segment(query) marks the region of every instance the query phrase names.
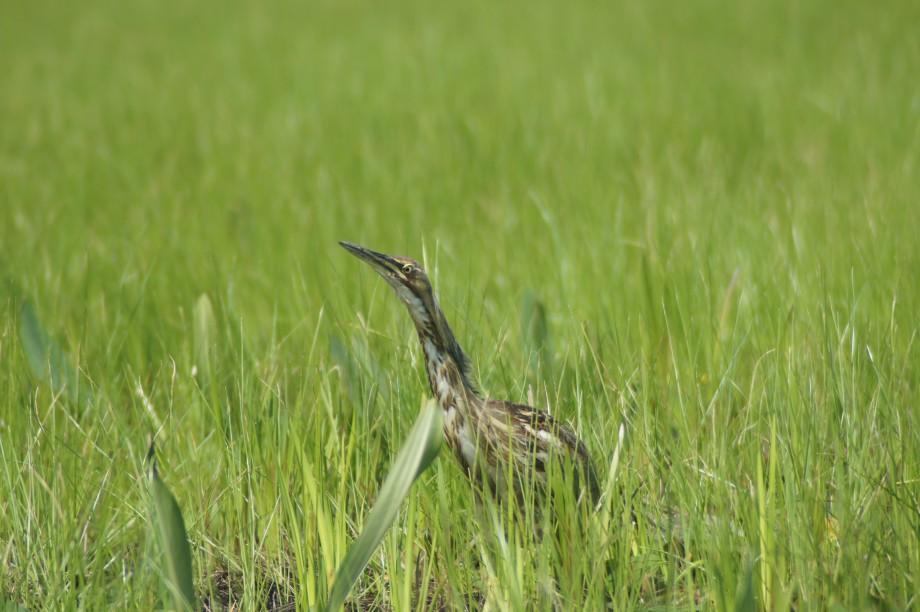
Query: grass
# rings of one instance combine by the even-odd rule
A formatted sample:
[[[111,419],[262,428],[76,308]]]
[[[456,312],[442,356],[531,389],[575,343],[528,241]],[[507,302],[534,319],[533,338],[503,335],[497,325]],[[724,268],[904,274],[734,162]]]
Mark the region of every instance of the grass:
[[[0,8],[0,454],[0,596],[31,609],[151,609],[167,605],[152,555],[145,454],[148,435],[156,431],[160,473],[178,500],[190,535],[197,596],[204,603],[238,602],[247,609],[293,601],[305,609],[320,605],[428,391],[411,324],[385,284],[336,246],[340,238],[422,258],[486,391],[513,400],[533,399],[580,430],[606,479],[621,424],[625,430],[606,533],[579,539],[572,516],[559,519],[571,546],[557,546],[490,504],[478,508],[466,480],[446,453],[423,475],[353,594],[353,605],[404,610],[436,607],[581,608],[911,608],[920,578],[920,457],[917,248],[920,38],[916,3],[618,3],[400,4],[94,2],[75,4],[10,2]],[[27,300],[47,334],[72,363],[83,392],[74,394],[34,376],[18,330]],[[680,526],[681,546],[654,524]]]

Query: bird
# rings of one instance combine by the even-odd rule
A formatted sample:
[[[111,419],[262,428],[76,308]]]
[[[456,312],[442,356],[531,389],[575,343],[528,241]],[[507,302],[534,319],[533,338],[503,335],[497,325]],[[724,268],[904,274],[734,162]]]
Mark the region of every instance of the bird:
[[[416,329],[423,353],[429,386],[441,409],[444,437],[455,458],[479,491],[487,490],[501,502],[513,495],[519,503],[532,498],[525,495],[529,490],[542,497],[546,492],[550,462],[559,460],[571,467],[562,473],[570,475],[576,503],[597,502],[600,492],[589,451],[573,430],[546,412],[526,405],[485,397],[474,383],[471,362],[457,340],[443,312],[425,270],[417,261],[408,257],[387,255],[350,242],[340,241],[342,247],[369,265],[392,287],[400,301],[406,306]]]

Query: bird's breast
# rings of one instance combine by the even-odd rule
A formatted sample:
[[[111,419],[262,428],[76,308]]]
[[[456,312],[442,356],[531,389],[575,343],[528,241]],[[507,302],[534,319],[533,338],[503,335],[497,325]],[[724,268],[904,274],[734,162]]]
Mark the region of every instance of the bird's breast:
[[[477,445],[471,425],[457,407],[449,406],[444,411],[444,430],[448,443],[454,452],[457,458],[468,470],[472,470],[476,463]]]

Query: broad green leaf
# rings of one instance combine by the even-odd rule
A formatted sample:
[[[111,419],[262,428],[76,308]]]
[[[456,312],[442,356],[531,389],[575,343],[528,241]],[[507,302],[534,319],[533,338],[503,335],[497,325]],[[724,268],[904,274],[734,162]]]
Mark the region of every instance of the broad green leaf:
[[[148,455],[152,460],[150,474],[151,479],[152,515],[155,534],[162,560],[161,565],[167,588],[173,599],[175,610],[195,610],[196,604],[193,581],[191,553],[187,535],[181,511],[175,498],[165,484],[159,477],[157,472],[153,444]]]
[[[442,412],[434,400],[428,400],[390,469],[376,502],[369,514],[364,529],[349,549],[337,572],[335,581],[325,609],[331,611],[341,609],[350,591],[394,520],[414,481],[436,459],[442,440]]]
[[[0,598],[0,612],[27,612],[27,609],[20,605],[8,599],[4,598]]]
[[[531,359],[531,368],[535,369],[538,364],[542,366],[546,375],[550,364],[550,345],[546,309],[542,301],[531,291],[526,291],[522,305],[522,331],[525,347]]]
[[[744,579],[735,607],[736,612],[754,612],[757,608],[754,595],[753,566],[748,566],[746,570]]]
[[[79,388],[79,378],[76,370],[65,353],[50,337],[41,324],[31,303],[27,300],[20,310],[20,337],[27,360],[34,375],[41,380],[48,382],[55,393],[63,393],[72,401],[84,402],[92,399],[87,390]]]
[[[195,363],[199,380],[204,381],[210,381],[212,374],[211,370],[214,336],[215,322],[213,308],[210,300],[206,294],[202,294],[196,302],[194,310],[194,319],[193,336]]]
[[[357,371],[357,367],[350,355],[348,350],[340,338],[336,335],[332,335],[330,339],[330,352],[333,359],[340,370],[340,375],[343,381],[350,401],[357,402],[359,397],[359,392],[356,385]]]

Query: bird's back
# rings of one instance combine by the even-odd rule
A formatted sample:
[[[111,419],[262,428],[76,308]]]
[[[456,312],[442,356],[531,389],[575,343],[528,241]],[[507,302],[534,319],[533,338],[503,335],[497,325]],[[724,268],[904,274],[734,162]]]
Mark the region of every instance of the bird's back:
[[[513,474],[515,494],[520,497],[529,477],[538,490],[546,488],[548,474],[554,461],[569,462],[574,480],[573,485],[577,497],[596,501],[599,496],[599,488],[588,450],[573,431],[547,413],[528,406],[501,400],[483,399],[472,410],[473,429],[478,437],[475,443],[484,464],[469,467],[472,476],[486,476],[492,489],[501,496],[508,486],[503,474]]]

